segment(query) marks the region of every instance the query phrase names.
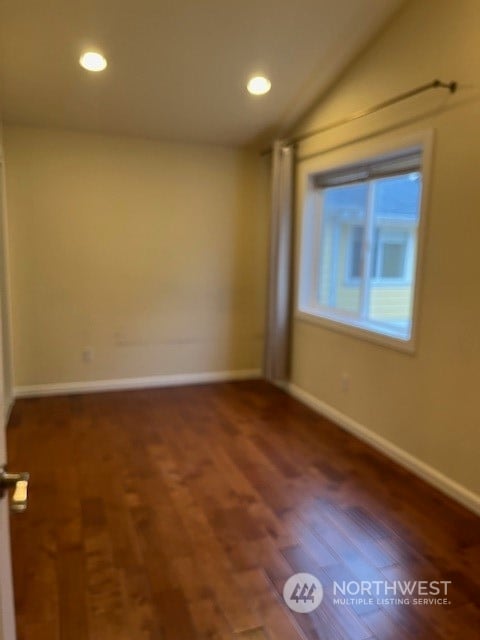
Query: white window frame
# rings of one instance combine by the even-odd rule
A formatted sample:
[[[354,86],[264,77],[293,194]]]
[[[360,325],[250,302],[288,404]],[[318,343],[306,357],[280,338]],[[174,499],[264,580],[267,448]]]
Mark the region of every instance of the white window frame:
[[[295,307],[294,317],[298,321],[316,324],[324,328],[344,333],[382,345],[410,353],[416,353],[424,255],[425,234],[430,186],[434,131],[430,130],[395,138],[379,139],[374,143],[363,143],[355,146],[355,152],[343,150],[316,157],[312,156],[299,163],[297,174],[297,183],[300,187],[297,193],[297,247]],[[415,285],[413,294],[410,339],[405,339],[389,333],[389,327],[379,322],[375,323],[369,322],[369,328],[352,314],[335,312],[330,315],[325,308],[319,316],[317,305],[310,298],[313,291],[312,277],[317,287],[319,275],[312,262],[319,253],[321,216],[315,213],[321,210],[321,190],[314,188],[313,182],[316,175],[326,172],[332,172],[368,162],[379,161],[419,148],[421,156],[422,189],[418,223],[416,251],[409,249],[409,259],[416,257],[413,276]],[[392,279],[396,284],[401,282],[396,279]],[[373,326],[378,326],[378,332],[374,330]],[[305,249],[309,244],[310,250]]]

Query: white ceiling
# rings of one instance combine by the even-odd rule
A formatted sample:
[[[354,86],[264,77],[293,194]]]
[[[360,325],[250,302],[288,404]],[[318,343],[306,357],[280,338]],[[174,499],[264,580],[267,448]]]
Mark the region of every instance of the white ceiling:
[[[9,122],[177,140],[237,145],[250,143],[292,124],[398,8],[403,0],[0,0],[0,102],[4,120]],[[89,47],[102,51],[110,63],[102,74],[90,74],[77,65],[80,53]],[[272,90],[266,97],[252,97],[246,93],[245,82],[256,71],[268,75],[272,82]]]

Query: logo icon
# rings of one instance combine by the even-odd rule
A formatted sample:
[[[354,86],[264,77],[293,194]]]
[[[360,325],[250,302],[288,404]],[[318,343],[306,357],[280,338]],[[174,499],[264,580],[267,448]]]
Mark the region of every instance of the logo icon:
[[[320,604],[323,598],[323,588],[320,582],[314,575],[307,573],[297,573],[290,577],[286,582],[283,589],[283,597],[288,607],[294,611],[300,613],[309,613],[315,610]]]

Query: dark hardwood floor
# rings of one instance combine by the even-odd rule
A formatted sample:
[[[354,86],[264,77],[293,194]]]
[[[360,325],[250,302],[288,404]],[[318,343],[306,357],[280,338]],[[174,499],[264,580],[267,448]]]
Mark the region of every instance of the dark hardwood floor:
[[[8,432],[10,468],[31,471],[30,505],[27,513],[11,518],[19,640],[191,640],[200,639],[275,640],[317,639],[326,640],[422,640],[479,638],[480,620],[480,526],[477,518],[279,390],[260,381],[26,400],[16,402]],[[357,603],[346,606],[333,603],[332,584],[344,581],[449,580],[448,606]],[[284,583],[292,574],[305,571],[316,575],[324,587],[324,600],[312,614],[293,613],[281,597]]]

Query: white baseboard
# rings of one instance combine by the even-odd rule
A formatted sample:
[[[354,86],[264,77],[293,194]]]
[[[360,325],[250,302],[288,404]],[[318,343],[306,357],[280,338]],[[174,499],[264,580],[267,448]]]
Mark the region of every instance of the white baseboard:
[[[464,506],[480,516],[480,496],[446,476],[437,470],[366,427],[333,407],[315,397],[292,383],[283,386],[292,396],[355,436],[369,444],[376,449]]]
[[[33,397],[114,391],[173,386],[220,382],[260,378],[262,372],[256,368],[251,370],[245,370],[210,372],[164,375],[133,378],[116,379],[44,384],[15,387],[14,392],[15,398]]]

